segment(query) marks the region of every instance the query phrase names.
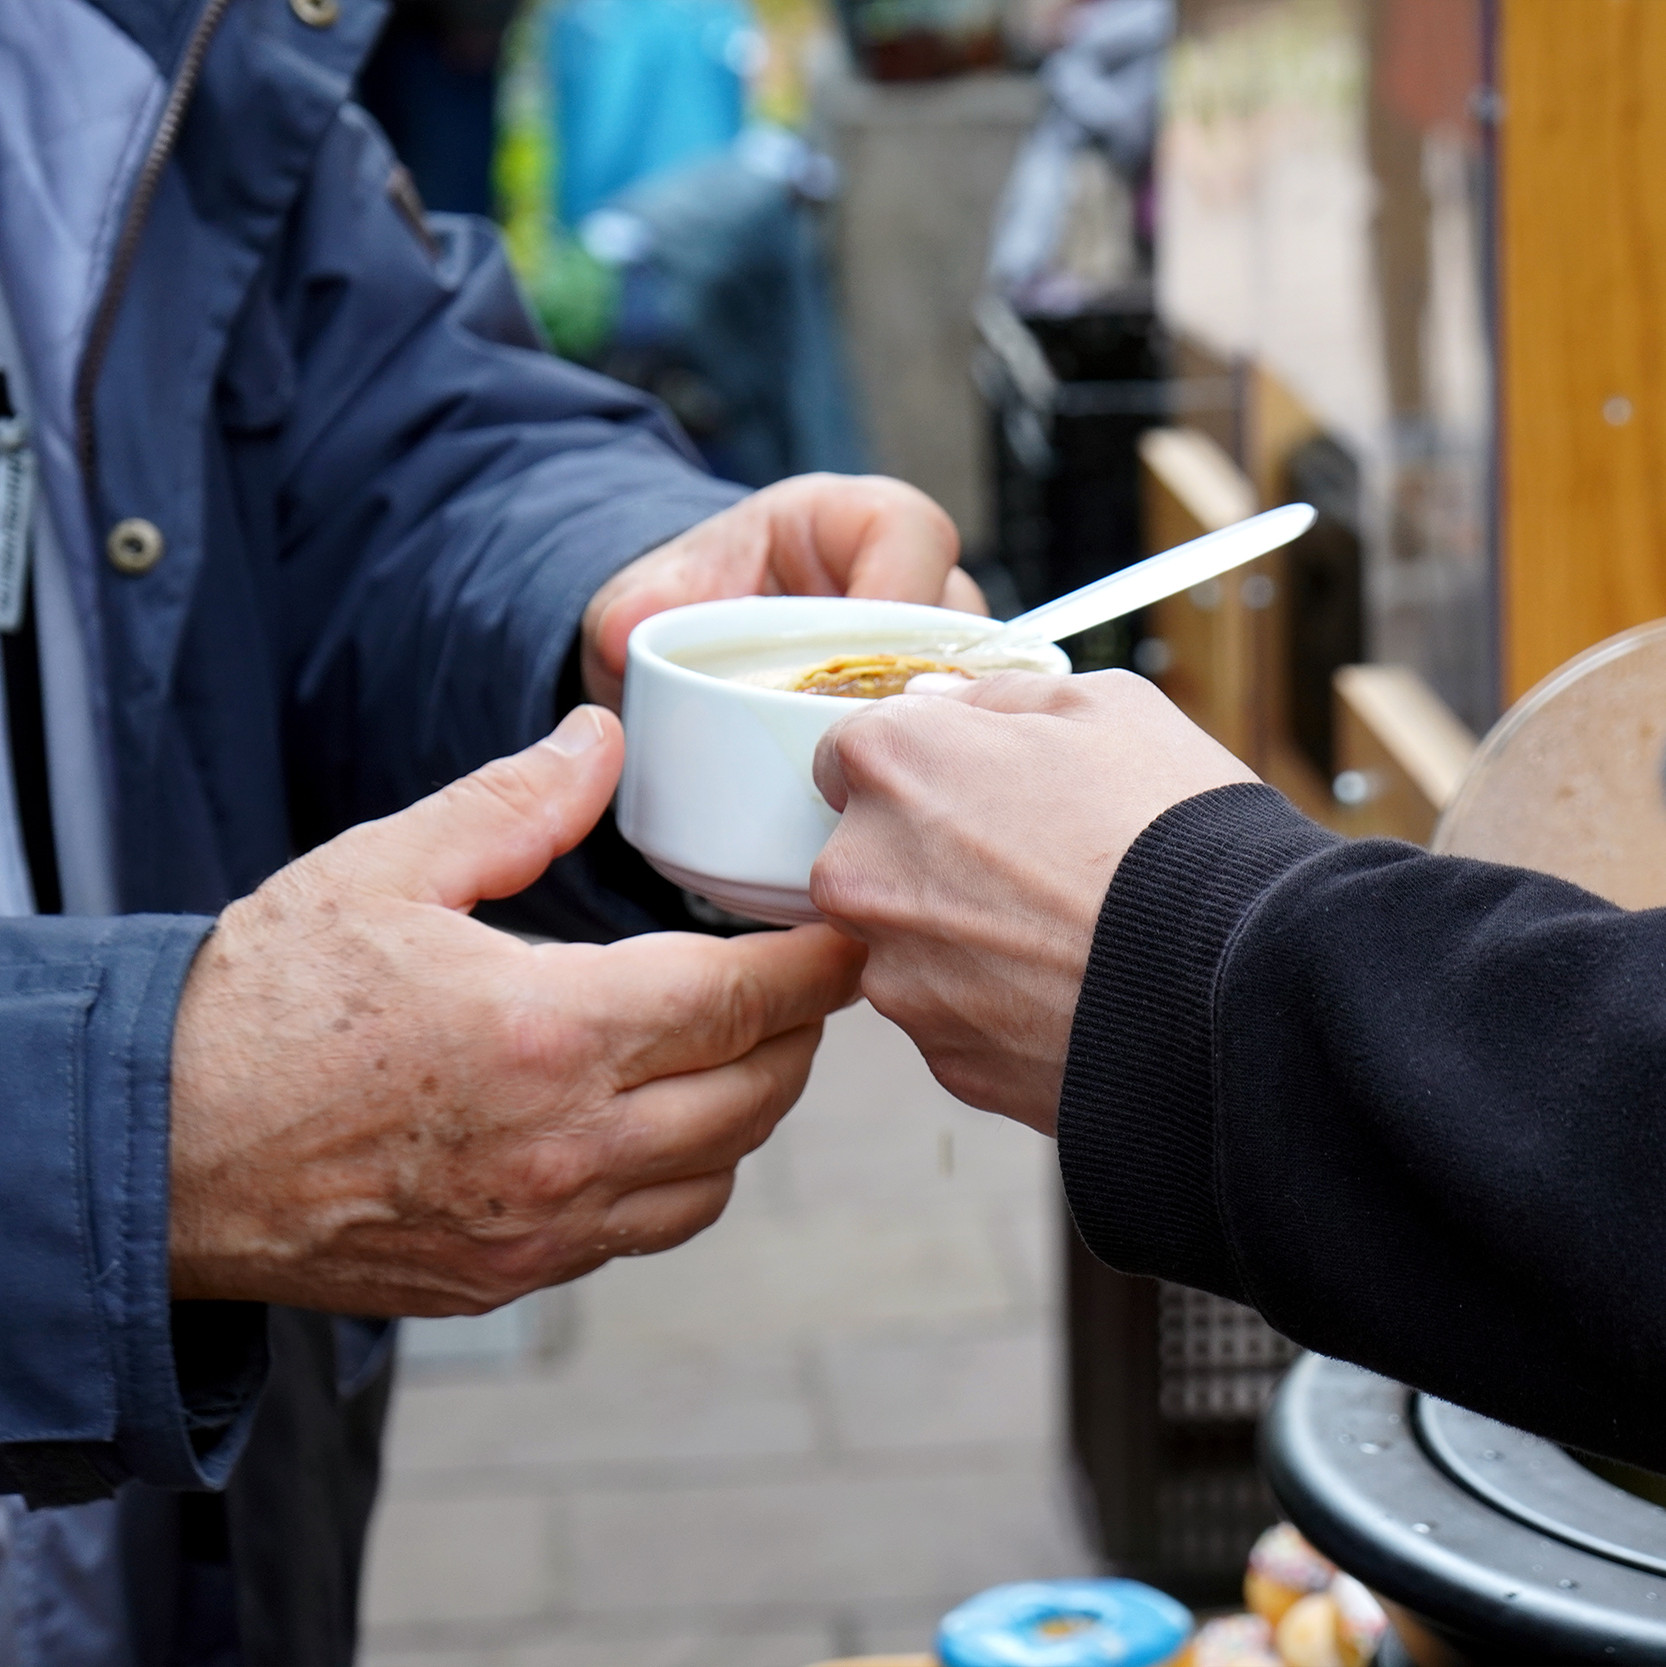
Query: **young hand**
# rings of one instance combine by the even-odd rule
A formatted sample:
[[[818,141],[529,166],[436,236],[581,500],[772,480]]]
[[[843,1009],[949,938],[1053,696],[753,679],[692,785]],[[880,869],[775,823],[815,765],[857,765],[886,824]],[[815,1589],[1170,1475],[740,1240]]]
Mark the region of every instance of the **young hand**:
[[[1217,785],[1257,779],[1250,770],[1181,714],[1153,685],[1128,673],[1109,672],[1068,678],[1009,672],[970,683],[932,679],[933,697],[915,693],[874,703],[829,730],[816,754],[816,783],[842,819],[814,868],[810,891],[818,910],[869,947],[863,994],[910,1034],[943,1085],[967,1102],[1052,1133],[1075,1007],[1103,898],[1122,856],[1142,831],[1170,806]]]

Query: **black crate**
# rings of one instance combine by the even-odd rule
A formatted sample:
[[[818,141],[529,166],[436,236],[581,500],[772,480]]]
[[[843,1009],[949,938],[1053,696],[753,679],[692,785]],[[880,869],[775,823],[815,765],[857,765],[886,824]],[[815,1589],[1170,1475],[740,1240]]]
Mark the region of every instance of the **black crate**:
[[[1149,287],[1139,286],[1092,313],[1060,318],[1020,316],[998,297],[986,296],[975,309],[980,341],[973,372],[988,411],[995,557],[1020,607],[1031,608],[1144,557],[1139,450],[1141,435],[1161,423],[1235,417],[1242,393],[1235,375],[1177,375],[1178,349],[1156,316]],[[1129,663],[1139,621],[1117,621],[1067,644],[1078,671]]]
[[[1141,558],[1141,538],[1138,445],[1140,434],[1169,415],[1166,339],[1143,289],[1115,307],[1072,318],[1021,318],[999,298],[985,297],[976,312],[981,344],[973,369],[988,412],[994,500],[995,557],[1010,576],[1020,605],[1027,609]]]
[[[1067,1221],[1067,1304],[1070,1436],[1085,1517],[1109,1566],[1116,1572],[1147,1581],[1190,1603],[1204,1607],[1239,1603],[1245,1558],[1256,1536],[1279,1515],[1255,1461],[1255,1425],[1297,1349],[1250,1309],[1182,1286],[1119,1274],[1095,1260]]]
[[[1284,561],[1289,588],[1289,714],[1293,738],[1328,781],[1335,774],[1332,687],[1335,670],[1365,658],[1360,469],[1351,451],[1334,436],[1317,435],[1296,448],[1287,465],[1287,488],[1290,499],[1312,503],[1319,515],[1313,527],[1286,550]]]

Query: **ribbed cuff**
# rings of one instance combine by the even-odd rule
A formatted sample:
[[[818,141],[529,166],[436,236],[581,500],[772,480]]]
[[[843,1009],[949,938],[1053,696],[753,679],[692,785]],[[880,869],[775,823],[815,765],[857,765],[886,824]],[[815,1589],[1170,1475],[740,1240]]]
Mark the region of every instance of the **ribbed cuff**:
[[[1243,1301],[1244,1294],[1221,1216],[1215,1177],[1214,998],[1219,968],[1237,929],[1276,880],[1305,859],[1332,846],[1338,838],[1303,817],[1276,790],[1238,783],[1200,795],[1170,809],[1144,832],[1123,858],[1105,898],[1075,1016],[1059,1114],[1060,1157],[1068,1200],[1083,1239],[1096,1256],[1126,1272],[1156,1275]]]

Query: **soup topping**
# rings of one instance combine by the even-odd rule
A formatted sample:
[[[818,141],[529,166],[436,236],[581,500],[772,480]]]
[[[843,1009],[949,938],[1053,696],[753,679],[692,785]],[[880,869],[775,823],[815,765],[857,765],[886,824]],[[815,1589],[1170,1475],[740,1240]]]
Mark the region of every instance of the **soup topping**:
[[[795,692],[860,699],[877,699],[901,693],[913,677],[928,673],[955,675],[970,680],[971,674],[955,665],[921,656],[872,651],[831,657],[800,672],[788,687]]]

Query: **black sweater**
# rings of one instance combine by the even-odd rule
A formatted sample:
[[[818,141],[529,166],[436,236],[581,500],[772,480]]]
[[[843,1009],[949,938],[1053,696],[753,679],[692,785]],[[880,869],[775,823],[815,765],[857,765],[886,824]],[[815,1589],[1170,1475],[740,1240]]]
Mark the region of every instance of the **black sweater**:
[[[1306,820],[1270,788],[1234,785],[1186,801],[1155,822],[1124,857],[1104,903],[1076,1015],[1060,1115],[1060,1153],[1071,1207],[1088,1246],[1113,1266],[1193,1285],[1255,1306],[1285,1335],[1560,1441],[1666,1471],[1666,910],[1627,913],[1568,884],[1518,869],[1434,856],[1391,840],[1344,842]]]

